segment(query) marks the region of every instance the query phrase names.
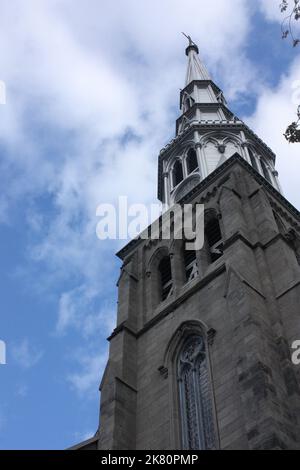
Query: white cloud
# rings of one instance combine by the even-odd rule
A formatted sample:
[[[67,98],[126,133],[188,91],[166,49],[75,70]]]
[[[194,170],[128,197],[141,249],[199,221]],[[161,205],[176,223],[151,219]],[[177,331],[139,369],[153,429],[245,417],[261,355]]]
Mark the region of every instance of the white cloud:
[[[111,304],[99,308],[99,301],[115,292],[116,264],[112,257],[117,244],[99,241],[96,237],[96,207],[102,202],[114,202],[119,195],[128,195],[130,201],[148,204],[156,200],[157,157],[160,149],[174,134],[179,89],[184,83],[186,60],[184,50],[186,43],[180,31],[190,34],[199,45],[201,54],[216,80],[222,78],[228,98],[236,98],[242,92],[253,90],[255,67],[246,58],[243,51],[251,26],[252,5],[246,0],[221,0],[203,5],[197,0],[189,0],[188,7],[180,0],[149,1],[127,0],[115,3],[98,1],[68,0],[15,0],[13,5],[7,0],[1,3],[0,30],[0,70],[7,89],[7,105],[0,107],[0,142],[2,146],[0,168],[6,190],[0,194],[0,222],[12,223],[16,205],[27,206],[25,220],[32,236],[28,246],[28,265],[18,269],[28,281],[33,270],[31,289],[40,292],[59,290],[56,330],[60,334],[75,330],[90,340],[101,329],[112,330],[115,307]],[[81,372],[71,375],[69,381],[75,389],[83,391],[99,379],[99,359],[103,364],[103,355],[82,356],[78,362]],[[29,352],[23,344],[23,363],[30,363]],[[41,195],[46,201],[46,208],[38,202]]]
[[[288,0],[288,7],[286,11],[281,12],[281,5],[282,1],[278,2],[275,3],[274,0],[259,0],[257,4],[260,9],[265,16],[267,20],[282,23],[283,20],[292,12],[294,7],[295,7],[295,3],[294,0]],[[297,28],[297,23],[295,20],[295,25]]]
[[[78,442],[83,442],[92,438],[93,437],[94,437],[96,431],[94,430],[95,431],[89,430],[85,430],[87,431],[79,432],[75,432],[73,437],[74,441],[80,443]]]
[[[293,121],[297,120],[296,114],[297,106],[300,102],[300,59],[297,57],[291,67],[283,77],[278,86],[274,90],[266,88],[262,90],[258,100],[256,111],[252,117],[245,120],[257,133],[273,150],[277,156],[277,160],[276,167],[279,172],[279,178],[283,188],[283,192],[285,196],[296,208],[300,208],[299,180],[300,166],[300,157],[299,144],[289,144],[285,139],[283,135],[288,125]]]
[[[67,379],[73,389],[81,396],[85,396],[86,399],[90,394],[94,394],[98,387],[104,370],[107,359],[107,352],[91,352],[87,353],[84,349],[77,352],[76,357],[79,367],[79,372],[71,373],[68,375]]]
[[[284,16],[279,7],[280,2],[279,1],[275,3],[274,0],[259,0],[257,4],[260,9],[265,16],[267,20],[271,21],[282,22],[284,18],[286,15]],[[294,3],[293,0],[290,0],[290,4]]]
[[[282,31],[286,31],[289,30],[289,34],[291,31],[295,39],[299,38],[300,32],[300,26],[299,21],[295,20],[294,16],[293,14],[290,22],[289,16],[293,11],[295,4],[294,0],[289,0],[287,10],[282,12],[280,6],[283,1],[274,3],[274,0],[259,0],[257,4],[259,9],[263,14],[266,20],[270,22],[274,22],[282,25]],[[289,46],[292,44],[292,39],[290,34],[286,40]],[[278,35],[280,38],[281,31],[278,27]]]
[[[174,107],[178,100],[178,93],[184,82],[186,58],[184,52],[186,43],[180,31],[190,33],[199,44],[202,55],[211,69],[218,77],[221,73],[229,95],[233,96],[249,87],[254,67],[244,58],[243,49],[250,26],[249,2],[240,0],[219,0],[217,5],[206,3],[203,9],[197,0],[190,0],[188,9],[180,0],[142,2],[131,0],[118,2],[118,8],[113,4],[91,0],[87,9],[85,1],[64,1],[30,0],[30,7],[21,0],[16,0],[13,8],[8,0],[1,5],[0,32],[0,69],[7,86],[7,105],[1,108],[0,125],[0,140],[6,145],[2,163],[3,176],[8,183],[0,201],[0,215],[4,221],[12,217],[14,205],[28,195],[32,201],[41,195],[48,196],[53,206],[50,218],[32,202],[27,213],[27,222],[32,232],[40,236],[28,247],[32,261],[44,263],[46,276],[59,281],[78,272],[83,277],[81,289],[94,290],[100,286],[106,291],[106,283],[112,268],[107,258],[111,245],[99,242],[95,236],[96,219],[95,210],[100,202],[113,202],[118,195],[128,195],[133,202],[151,203],[156,199],[157,154],[159,150],[174,132]],[[37,276],[36,287],[46,283],[45,276]],[[67,321],[62,320],[64,305],[67,301],[65,296],[60,305],[60,321]]]
[[[115,322],[116,309],[112,306],[112,302],[103,302],[100,312],[94,304],[95,299],[97,299],[98,292],[89,290],[86,286],[81,286],[70,291],[65,292],[61,295],[59,303],[58,321],[56,327],[57,333],[62,334],[66,332],[69,328],[74,328],[80,331],[84,337],[88,338],[101,332],[103,336],[108,336],[113,330]]]
[[[28,369],[36,366],[43,356],[43,351],[30,344],[29,339],[25,338],[17,344],[14,344],[11,349],[11,353],[14,360],[19,366],[25,369]]]

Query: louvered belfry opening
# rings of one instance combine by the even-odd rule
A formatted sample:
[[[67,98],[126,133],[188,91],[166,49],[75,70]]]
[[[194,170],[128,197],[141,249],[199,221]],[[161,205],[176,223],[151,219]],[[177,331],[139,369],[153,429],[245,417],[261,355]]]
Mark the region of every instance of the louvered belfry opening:
[[[188,282],[194,279],[198,276],[198,270],[195,250],[186,250],[185,248],[184,253],[184,265],[185,269],[186,281]]]
[[[198,168],[198,164],[197,155],[195,149],[191,149],[188,151],[187,160],[187,169],[189,174],[191,173]]]
[[[177,160],[175,163],[173,170],[173,183],[174,187],[178,185],[183,179],[183,169],[182,164],[180,160]]]
[[[161,298],[162,300],[166,300],[172,293],[173,283],[172,278],[171,263],[170,258],[171,257],[167,256],[160,261],[159,268],[161,287]]]
[[[184,94],[183,101],[183,112],[185,112],[189,110],[194,104],[195,102],[194,98],[192,96],[185,92]]]
[[[209,248],[210,252],[211,262],[213,262],[220,258],[223,254],[222,245],[222,236],[218,219],[215,217],[208,221],[205,228],[205,234],[206,238]]]

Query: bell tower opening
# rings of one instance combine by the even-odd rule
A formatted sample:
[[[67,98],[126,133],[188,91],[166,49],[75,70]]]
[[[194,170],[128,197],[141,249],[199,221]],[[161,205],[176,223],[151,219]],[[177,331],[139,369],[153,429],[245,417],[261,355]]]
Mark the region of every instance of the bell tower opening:
[[[181,161],[177,159],[174,166],[173,171],[173,186],[175,187],[179,185],[183,180],[183,168],[182,163]]]
[[[189,174],[198,169],[198,164],[197,155],[195,149],[191,149],[188,151],[187,158],[187,168],[188,174]]]

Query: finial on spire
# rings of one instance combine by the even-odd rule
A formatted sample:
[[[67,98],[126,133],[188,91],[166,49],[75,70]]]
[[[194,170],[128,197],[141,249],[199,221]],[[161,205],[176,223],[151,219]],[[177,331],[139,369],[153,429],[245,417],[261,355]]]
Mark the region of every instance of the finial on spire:
[[[187,38],[189,42],[189,46],[186,49],[186,53],[187,57],[190,51],[191,50],[195,50],[197,54],[199,54],[199,50],[197,45],[195,44],[191,38],[192,37],[188,35],[183,32],[181,33]]]
[[[183,35],[188,39],[189,43],[188,47],[186,49],[186,54],[188,57],[188,65],[186,77],[186,86],[193,81],[198,80],[210,80],[209,74],[204,65],[201,61],[199,55],[199,51],[198,47],[194,41],[192,40],[190,36],[182,32]]]

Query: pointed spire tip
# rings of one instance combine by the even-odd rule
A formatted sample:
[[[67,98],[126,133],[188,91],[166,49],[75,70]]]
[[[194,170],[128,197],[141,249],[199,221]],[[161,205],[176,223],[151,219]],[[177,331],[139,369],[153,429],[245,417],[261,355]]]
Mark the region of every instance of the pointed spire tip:
[[[200,80],[210,80],[209,74],[205,66],[202,62],[199,56],[199,52],[198,47],[193,41],[190,36],[189,36],[184,33],[181,33],[189,40],[189,44],[186,50],[186,54],[188,57],[188,65],[186,77],[186,86],[193,81]]]

